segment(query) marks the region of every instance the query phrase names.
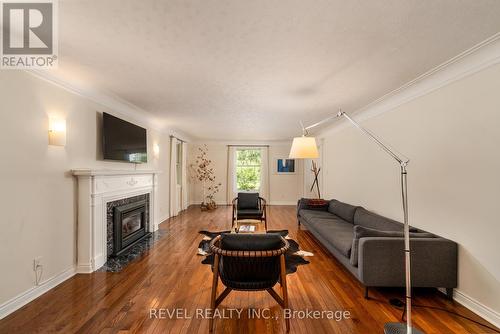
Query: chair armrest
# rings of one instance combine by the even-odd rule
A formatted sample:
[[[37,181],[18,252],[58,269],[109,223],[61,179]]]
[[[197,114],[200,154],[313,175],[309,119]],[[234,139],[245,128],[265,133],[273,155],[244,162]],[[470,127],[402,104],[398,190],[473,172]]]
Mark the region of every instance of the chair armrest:
[[[237,203],[238,199],[237,197],[233,199],[231,203],[232,203],[232,213],[233,221],[237,216]]]
[[[216,254],[228,257],[247,258],[275,257],[286,253],[290,247],[289,243],[284,237],[280,236],[282,247],[278,249],[270,250],[228,250],[220,248],[220,241],[223,236],[219,235],[210,242],[209,247],[212,254]]]
[[[261,210],[264,211],[265,211],[265,210],[267,203],[267,202],[264,198],[260,197],[259,198],[259,205]]]
[[[442,238],[416,238],[410,240],[412,284],[413,287],[436,287],[455,288],[457,284],[457,276],[458,248],[455,242]],[[359,240],[358,271],[360,281],[367,286],[405,286],[404,238],[384,237],[366,237]]]

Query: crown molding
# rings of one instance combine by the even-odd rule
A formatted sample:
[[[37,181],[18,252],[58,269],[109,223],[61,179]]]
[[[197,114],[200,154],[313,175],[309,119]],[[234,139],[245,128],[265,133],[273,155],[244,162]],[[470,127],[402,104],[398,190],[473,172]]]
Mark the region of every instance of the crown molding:
[[[67,91],[89,100],[102,106],[119,115],[122,115],[133,121],[144,125],[153,130],[170,135],[174,135],[188,142],[194,140],[189,134],[174,128],[164,125],[164,122],[154,117],[147,111],[129,102],[110,92],[102,92],[77,86],[57,77],[46,70],[23,70],[27,73],[39,79],[54,85]]]
[[[51,74],[48,70],[23,70],[26,72],[40,79],[79,96],[90,100],[113,111],[129,117],[134,120],[144,123],[156,130],[161,130],[161,128],[154,124],[154,120],[152,116],[147,115],[147,112],[143,109],[121,98],[110,92],[106,92],[106,93],[81,87],[70,83],[69,82]]]
[[[197,139],[193,141],[192,140],[192,144],[196,144],[201,145],[205,144],[210,145],[226,145],[224,146],[231,145],[247,145],[251,146],[260,145],[264,145],[275,146],[286,145],[291,146],[291,139],[277,140],[244,140],[240,141],[236,140],[211,140],[209,139],[205,140],[201,139]]]
[[[484,69],[500,62],[500,32],[432,69],[363,107],[354,111],[347,111],[351,115],[355,115],[358,121],[363,121],[394,109],[415,99]],[[229,144],[286,144],[290,140],[264,141],[203,140],[192,136],[182,131],[162,125],[161,121],[155,118],[147,111],[109,92],[105,93],[76,86],[51,74],[47,71],[41,70],[24,70],[31,75],[92,101],[109,109],[144,124],[157,131],[178,137],[187,142],[200,143]],[[317,137],[324,137],[332,133],[339,131],[348,125],[344,122],[335,122],[334,124],[319,131]]]
[[[500,32],[489,38],[421,75],[398,88],[355,111],[349,112],[351,116],[356,116],[356,121],[363,121],[392,110],[411,101],[480,71],[489,67],[500,63]],[[331,134],[339,131],[349,126],[346,122],[334,122],[332,125],[318,132],[317,136],[323,138]]]

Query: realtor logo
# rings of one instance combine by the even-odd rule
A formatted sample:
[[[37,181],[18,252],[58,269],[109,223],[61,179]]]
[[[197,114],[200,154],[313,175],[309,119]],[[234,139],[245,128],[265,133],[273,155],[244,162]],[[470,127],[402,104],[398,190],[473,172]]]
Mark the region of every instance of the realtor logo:
[[[0,67],[3,69],[39,69],[56,68],[58,59],[57,54],[57,4],[56,0],[22,0],[12,1],[0,1],[2,30],[1,37],[1,60]]]

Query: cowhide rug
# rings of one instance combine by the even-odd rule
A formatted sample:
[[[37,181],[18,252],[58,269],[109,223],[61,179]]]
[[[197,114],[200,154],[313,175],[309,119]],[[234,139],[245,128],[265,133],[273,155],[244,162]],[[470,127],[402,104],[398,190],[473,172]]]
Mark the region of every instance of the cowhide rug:
[[[286,238],[290,246],[288,250],[285,254],[285,262],[287,275],[296,272],[299,265],[304,265],[310,263],[303,257],[313,256],[313,253],[300,250],[298,243],[294,240],[288,237],[288,230],[270,230],[266,233],[277,233]],[[199,233],[205,236],[199,244],[198,249],[198,255],[205,256],[201,263],[203,264],[212,265],[214,261],[214,257],[211,253],[209,247],[211,240],[223,233],[230,233],[230,231],[211,232],[202,230]]]

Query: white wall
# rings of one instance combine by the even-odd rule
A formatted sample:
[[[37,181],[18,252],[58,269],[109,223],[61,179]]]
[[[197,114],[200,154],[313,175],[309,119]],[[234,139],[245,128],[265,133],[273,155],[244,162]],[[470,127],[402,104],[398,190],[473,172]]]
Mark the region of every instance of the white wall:
[[[302,195],[303,183],[303,172],[302,161],[297,161],[297,172],[292,175],[275,174],[275,159],[280,158],[287,158],[289,153],[291,142],[289,143],[269,143],[269,169],[270,195],[267,203],[274,205],[294,205]],[[222,182],[221,190],[216,197],[216,202],[220,204],[227,204],[227,142],[211,142],[207,144],[208,150],[208,158],[212,160],[215,172],[216,182]],[[202,202],[202,197],[201,183],[190,177],[190,198],[192,204],[198,204]],[[189,145],[188,162],[188,167],[195,162],[199,147],[203,146],[203,143],[194,143]],[[188,175],[193,175],[191,174],[188,169]]]
[[[492,321],[500,312],[500,218],[498,209],[500,204],[500,65],[495,65],[404,104],[390,111],[364,121],[363,125],[393,145],[411,159],[408,169],[410,224],[456,241],[459,245],[459,294],[464,302],[468,297],[470,303],[479,302],[478,308],[489,314]],[[324,144],[324,159],[326,196],[359,205],[384,215],[401,221],[402,211],[400,201],[399,166],[373,143],[357,130],[349,126],[325,135]]]
[[[269,147],[270,195],[270,203],[273,205],[296,205],[299,198],[302,197],[303,187],[303,160],[296,160],[296,173],[288,175],[286,174],[276,174],[277,164],[276,159],[280,158],[284,159],[288,158],[291,145],[291,141],[289,144],[271,145]]]
[[[0,194],[0,267],[2,271],[0,278],[0,305],[34,286],[35,276],[32,268],[34,257],[42,256],[43,271],[42,282],[73,267],[76,260],[76,182],[69,171],[74,168],[134,169],[133,164],[99,160],[100,150],[98,114],[105,111],[141,125],[141,123],[109,110],[89,100],[21,71],[0,71],[0,141],[2,145],[0,171],[2,190]],[[169,136],[148,128],[149,163],[136,167],[143,169],[160,169],[164,172],[159,177],[159,218],[166,218],[168,214],[168,194]],[[62,115],[67,121],[67,145],[63,147],[48,146],[48,114]],[[156,142],[160,147],[160,158],[154,158],[152,146]]]
[[[226,204],[227,184],[226,180],[227,178],[227,147],[223,144],[212,143],[207,144],[208,150],[207,158],[212,160],[212,166],[214,170],[215,180],[216,183],[221,183],[220,191],[215,195],[215,201],[219,204]],[[192,165],[196,163],[196,158],[199,154],[199,148],[204,146],[203,144],[193,143],[189,143],[188,146],[187,173],[188,177],[189,197],[191,204],[200,204],[203,200],[202,183],[195,179]]]

